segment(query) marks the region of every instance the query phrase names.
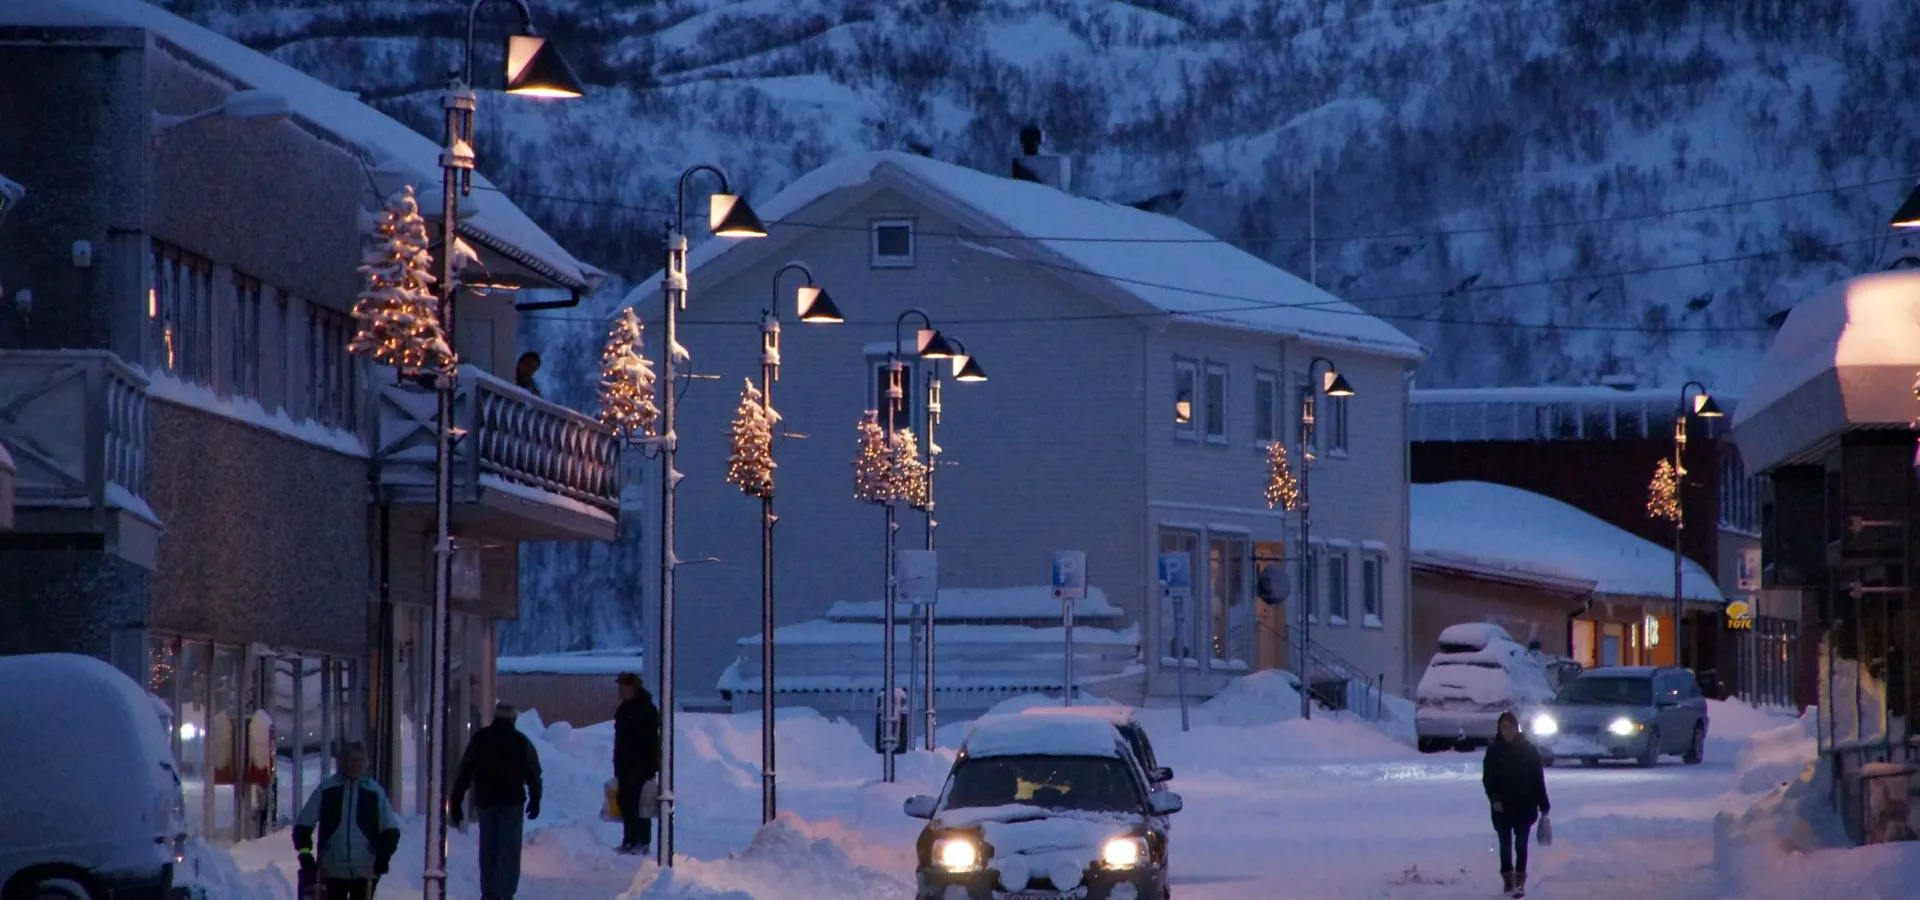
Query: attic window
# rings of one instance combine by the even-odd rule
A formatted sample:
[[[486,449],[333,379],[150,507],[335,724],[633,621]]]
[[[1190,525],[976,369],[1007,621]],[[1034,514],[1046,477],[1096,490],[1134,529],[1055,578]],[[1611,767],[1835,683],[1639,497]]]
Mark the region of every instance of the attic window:
[[[915,242],[914,223],[911,219],[882,219],[873,221],[871,229],[871,265],[875,267],[910,267],[914,265]]]

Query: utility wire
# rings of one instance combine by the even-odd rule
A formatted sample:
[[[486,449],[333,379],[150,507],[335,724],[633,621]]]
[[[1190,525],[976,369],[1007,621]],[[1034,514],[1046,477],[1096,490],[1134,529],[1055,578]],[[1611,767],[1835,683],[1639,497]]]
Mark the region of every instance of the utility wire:
[[[1137,238],[973,233],[949,231],[917,231],[920,235],[986,240],[1028,240],[1064,243],[1160,244],[1236,244],[1331,243],[1479,235],[1591,226],[1653,219],[1724,210],[1807,197],[1831,195],[1875,186],[1916,181],[1920,175],[1903,175],[1826,188],[1805,190],[1690,207],[1681,207],[1592,218],[1457,229],[1306,236],[1212,236],[1196,238]],[[516,200],[530,199],[672,216],[675,210],[608,201],[474,185],[476,190],[492,190]],[[824,230],[865,231],[866,227],[770,218],[767,223]]]

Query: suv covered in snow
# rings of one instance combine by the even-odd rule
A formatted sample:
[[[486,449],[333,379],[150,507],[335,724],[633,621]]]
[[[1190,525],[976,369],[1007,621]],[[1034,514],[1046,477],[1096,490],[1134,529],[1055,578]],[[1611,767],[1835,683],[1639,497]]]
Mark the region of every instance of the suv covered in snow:
[[[1439,636],[1440,652],[1435,654],[1416,688],[1416,732],[1421,752],[1436,752],[1452,748],[1467,749],[1488,743],[1494,735],[1499,714],[1510,711],[1525,722],[1530,712],[1550,701],[1555,693],[1540,658],[1515,642],[1502,627],[1488,623],[1469,623],[1446,627]]]
[[[1021,710],[1022,715],[1049,716],[1072,716],[1102,720],[1111,723],[1124,739],[1156,790],[1164,789],[1165,784],[1173,779],[1173,770],[1159,765],[1150,740],[1134,709],[1130,707],[1118,705],[1038,706]]]
[[[1127,742],[1109,721],[1085,716],[1017,715],[984,717],[976,723],[962,746],[939,797],[912,796],[903,803],[907,816],[928,820],[917,842],[917,897],[921,900],[1124,900],[1157,900],[1167,897],[1168,833],[1161,820],[1183,808],[1178,793],[1155,790]]]

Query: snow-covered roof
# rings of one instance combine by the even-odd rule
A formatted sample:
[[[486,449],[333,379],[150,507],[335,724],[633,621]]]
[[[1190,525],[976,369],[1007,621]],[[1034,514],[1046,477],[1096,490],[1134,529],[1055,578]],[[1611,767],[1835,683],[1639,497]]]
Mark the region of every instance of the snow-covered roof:
[[[1041,619],[1061,616],[1062,602],[1054,599],[1050,585],[1033,585],[1002,588],[956,588],[939,590],[935,610],[938,619]],[[1089,586],[1086,597],[1075,601],[1075,617],[1119,617],[1123,612],[1110,603],[1103,590],[1096,586]],[[883,613],[882,600],[836,602],[828,609],[828,619],[878,619]],[[898,610],[910,609],[907,604],[895,604]]]
[[[496,672],[504,674],[615,675],[627,672],[644,673],[644,657],[638,648],[623,649],[583,651],[540,655],[499,657],[496,661]]]
[[[1099,719],[1066,717],[1037,717],[1021,715],[991,715],[977,720],[965,739],[962,750],[970,756],[981,758],[1001,756],[1071,756],[1120,757],[1119,734],[1111,723]]]
[[[1914,371],[1920,367],[1920,272],[1904,270],[1865,275],[1837,283],[1793,308],[1757,367],[1740,409],[1733,415],[1734,436],[1750,471],[1764,471],[1852,427],[1907,427],[1920,413],[1913,391]]]
[[[289,66],[140,0],[8,0],[0,5],[0,24],[122,26],[146,30],[245,87],[284,96],[299,119],[371,154],[379,165],[411,174],[419,187],[440,183],[439,145],[364,103],[354,94],[338,90]],[[459,202],[474,214],[460,222],[460,233],[565,285],[591,290],[605,277],[603,272],[572,257],[478,172],[473,175],[475,190]]]
[[[1410,552],[1418,559],[1458,560],[1494,568],[1591,581],[1599,594],[1670,598],[1673,589],[1672,550],[1639,537],[1557,500],[1508,486],[1482,482],[1458,481],[1410,486],[1411,528]],[[1690,599],[1719,603],[1725,600],[1710,573],[1690,560],[1684,562],[1683,595]]]
[[[1118,204],[1072,195],[1042,184],[1006,178],[908,153],[879,151],[843,157],[803,176],[755,209],[771,224],[794,215],[835,192],[876,182],[931,193],[936,199],[972,212],[997,235],[1017,236],[1018,242],[982,237],[966,241],[993,255],[1027,258],[1101,278],[1147,305],[1191,321],[1292,336],[1411,359],[1424,358],[1422,346],[1391,325],[1269,263],[1180,220]],[[727,251],[733,240],[710,240],[689,252],[688,267],[695,271]],[[658,290],[656,273],[628,294],[627,305],[641,304]]]

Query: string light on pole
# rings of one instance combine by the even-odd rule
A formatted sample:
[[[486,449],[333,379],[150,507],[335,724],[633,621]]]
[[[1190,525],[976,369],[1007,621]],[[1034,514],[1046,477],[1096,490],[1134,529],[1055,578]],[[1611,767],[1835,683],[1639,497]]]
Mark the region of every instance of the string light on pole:
[[[1649,497],[1647,503],[1647,513],[1650,518],[1676,522],[1680,520],[1679,477],[1684,474],[1684,470],[1677,470],[1670,460],[1664,458],[1659,461],[1649,487]]]
[[[623,435],[653,436],[660,412],[655,402],[656,376],[651,362],[642,354],[643,326],[632,307],[627,307],[614,322],[601,357],[600,421]]]
[[[1277,507],[1289,512],[1295,509],[1299,500],[1299,486],[1284,445],[1280,440],[1274,440],[1269,444],[1268,459],[1268,477],[1265,494],[1269,509]]]
[[[412,186],[407,186],[389,198],[381,217],[373,223],[373,230],[358,271],[367,281],[352,311],[359,327],[348,348],[351,353],[367,356],[379,364],[394,367],[407,376],[448,369],[454,360],[436,311],[438,301],[431,289],[438,279],[431,272],[433,260],[428,250],[430,243]]]
[[[744,494],[763,499],[773,497],[775,464],[771,450],[772,426],[779,415],[765,404],[761,390],[749,379],[745,382],[736,416],[731,427],[731,444],[726,481],[740,488]]]
[[[860,501],[877,505],[890,502],[893,485],[892,451],[887,444],[885,433],[878,423],[878,411],[865,411],[858,426],[858,448],[854,461],[854,496]]]

